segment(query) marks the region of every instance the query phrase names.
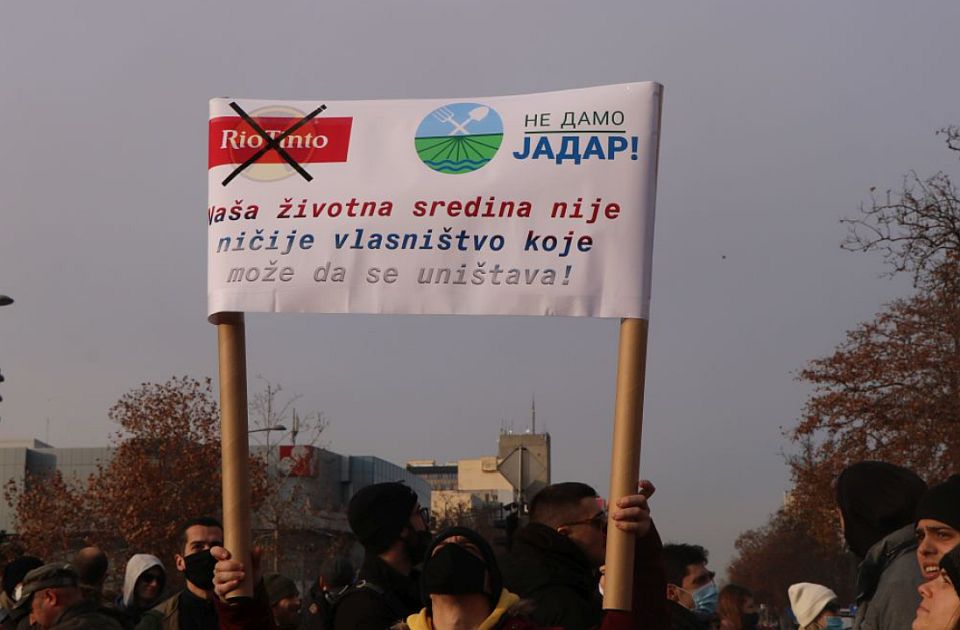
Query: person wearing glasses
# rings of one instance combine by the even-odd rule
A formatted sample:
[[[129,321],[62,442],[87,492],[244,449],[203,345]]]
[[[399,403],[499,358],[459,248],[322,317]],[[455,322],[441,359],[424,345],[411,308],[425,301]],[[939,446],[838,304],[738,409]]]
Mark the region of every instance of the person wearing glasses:
[[[389,482],[365,486],[353,496],[348,507],[348,522],[359,543],[364,547],[364,560],[359,571],[357,582],[343,593],[333,605],[333,630],[385,630],[421,608],[419,571],[415,567],[421,564],[431,539],[428,510],[421,507],[417,495],[410,487],[398,482]]]
[[[166,574],[164,566],[159,558],[150,554],[134,554],[128,561],[126,567],[122,593],[117,598],[116,605],[130,621],[132,625],[136,625],[145,613],[159,603],[163,597],[166,580]]]
[[[550,485],[535,495],[530,504],[529,523],[516,532],[511,552],[501,563],[505,585],[508,590],[534,603],[530,618],[540,626],[554,626],[575,630],[599,627],[603,619],[602,600],[598,587],[599,569],[605,561],[607,516],[600,498],[592,487],[582,483],[570,482]],[[634,575],[635,586],[657,580],[661,589],[654,598],[645,598],[636,614],[649,616],[654,622],[642,624],[644,628],[656,627],[655,620],[666,618],[665,582],[660,555],[662,545],[649,517],[647,498],[654,492],[650,482],[641,482],[641,493],[622,498],[611,515],[619,528],[637,533]]]

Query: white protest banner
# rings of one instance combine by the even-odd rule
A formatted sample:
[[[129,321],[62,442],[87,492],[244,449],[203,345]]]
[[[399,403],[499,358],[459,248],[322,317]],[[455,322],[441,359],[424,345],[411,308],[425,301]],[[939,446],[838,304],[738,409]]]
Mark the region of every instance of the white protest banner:
[[[648,318],[661,85],[654,83],[634,83],[529,95],[478,98],[366,101],[284,101],[213,98],[209,106],[208,312],[268,312],[553,315]]]

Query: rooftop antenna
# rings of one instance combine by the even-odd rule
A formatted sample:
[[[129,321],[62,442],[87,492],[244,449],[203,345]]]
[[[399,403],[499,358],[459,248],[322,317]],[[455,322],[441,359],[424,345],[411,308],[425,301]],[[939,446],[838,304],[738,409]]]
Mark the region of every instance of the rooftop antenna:
[[[535,395],[532,396],[531,415],[531,433],[536,435],[536,422],[535,399]]]
[[[297,437],[300,427],[300,419],[297,413],[296,409],[293,409],[292,416],[292,421],[291,442],[293,446],[295,446]]]

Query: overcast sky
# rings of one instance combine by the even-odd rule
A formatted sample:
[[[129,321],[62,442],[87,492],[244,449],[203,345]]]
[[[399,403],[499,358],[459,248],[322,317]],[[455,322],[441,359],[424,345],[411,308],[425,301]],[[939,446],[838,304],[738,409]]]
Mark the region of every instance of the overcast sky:
[[[216,330],[206,322],[206,102],[213,96],[283,99],[463,98],[656,79],[665,86],[642,470],[659,488],[653,511],[666,539],[706,544],[717,568],[729,561],[738,532],[764,523],[788,486],[781,429],[795,423],[808,391],[793,373],[843,340],[844,332],[909,290],[908,283],[882,279],[878,257],[841,251],[841,217],[853,215],[872,187],[896,186],[905,172],[959,171],[934,130],[960,120],[958,2],[674,2],[464,1],[51,3],[5,1],[0,22],[0,124],[0,292],[17,300],[0,311],[1,439],[46,438],[57,446],[103,445],[112,431],[106,410],[127,389],[176,374],[216,375]],[[249,372],[301,394],[300,410],[322,410],[332,423],[325,437],[338,453],[377,455],[401,464],[408,459],[451,460],[494,453],[503,421],[523,429],[535,393],[538,421],[553,437],[554,480],[581,480],[607,491],[617,340],[617,321],[553,318],[250,315],[247,328]]]

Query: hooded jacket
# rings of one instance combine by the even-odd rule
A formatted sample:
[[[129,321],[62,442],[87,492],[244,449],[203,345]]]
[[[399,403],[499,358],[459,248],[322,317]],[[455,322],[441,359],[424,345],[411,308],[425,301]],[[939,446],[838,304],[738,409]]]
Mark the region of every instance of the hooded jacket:
[[[849,466],[841,472],[836,483],[837,503],[843,518],[845,538],[849,547],[858,558],[864,558],[877,543],[893,532],[908,524],[914,524],[917,506],[926,489],[926,483],[913,472],[905,468],[884,462],[866,461]]]
[[[912,523],[890,534],[872,546],[859,566],[856,587],[858,608],[853,628],[857,630],[908,630],[911,626],[921,599],[917,589],[923,580],[915,554],[917,543]]]
[[[478,628],[478,630],[547,630],[519,616],[523,614],[525,606],[518,596],[502,588],[500,597],[494,609]],[[418,613],[410,615],[405,622],[395,625],[392,630],[434,630],[433,621],[425,607]]]
[[[160,559],[153,555],[149,554],[135,554],[127,562],[122,592],[118,602],[118,608],[125,611],[135,608],[134,594],[137,581],[143,573],[154,567],[159,567],[164,574],[164,579],[166,579],[166,571]]]

